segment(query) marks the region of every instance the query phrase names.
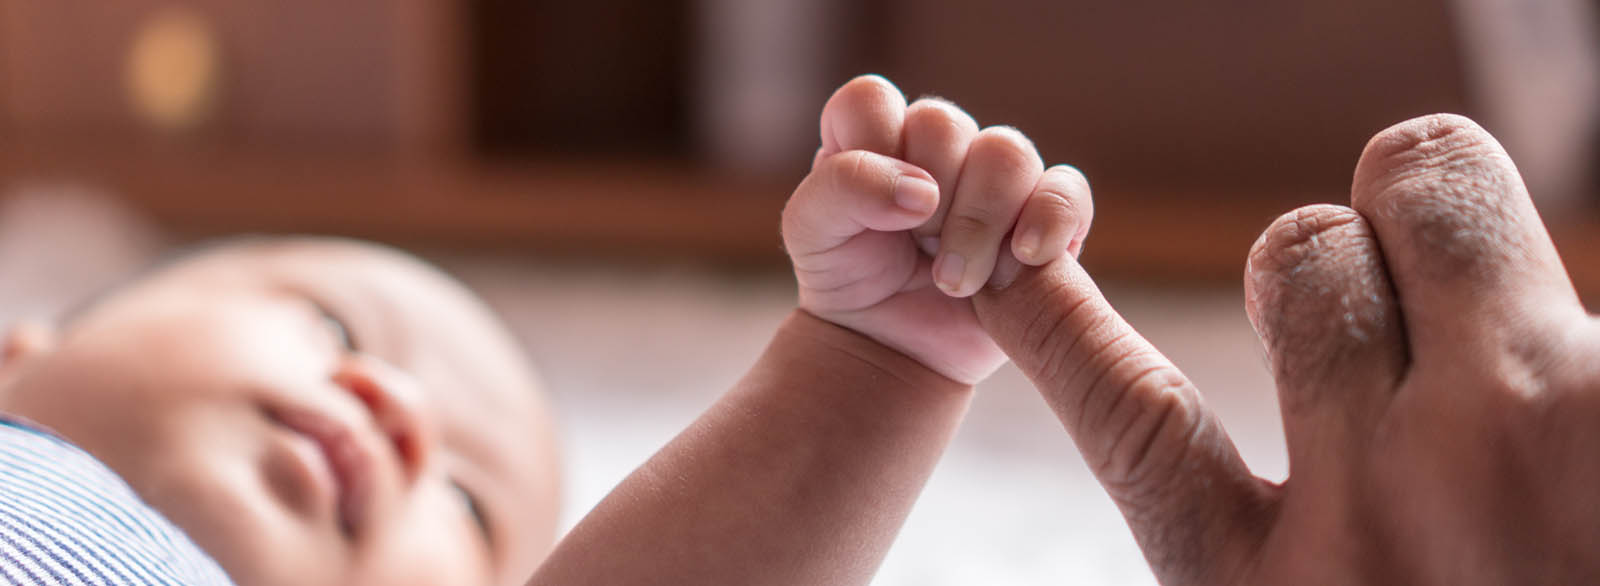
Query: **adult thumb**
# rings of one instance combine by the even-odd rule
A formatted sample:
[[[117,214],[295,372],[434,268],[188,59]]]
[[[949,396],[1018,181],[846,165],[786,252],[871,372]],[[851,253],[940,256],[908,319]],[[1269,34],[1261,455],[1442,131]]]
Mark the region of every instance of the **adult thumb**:
[[[1112,308],[1095,285],[1074,259],[1066,257],[1037,269],[1028,268],[1004,290],[987,290],[974,298],[978,317],[988,332],[1032,381],[1073,438],[1095,475],[1122,511],[1153,570],[1164,584],[1223,584],[1235,582],[1246,570],[1267,530],[1277,498],[1277,487],[1250,474],[1217,417],[1206,407],[1194,385]]]

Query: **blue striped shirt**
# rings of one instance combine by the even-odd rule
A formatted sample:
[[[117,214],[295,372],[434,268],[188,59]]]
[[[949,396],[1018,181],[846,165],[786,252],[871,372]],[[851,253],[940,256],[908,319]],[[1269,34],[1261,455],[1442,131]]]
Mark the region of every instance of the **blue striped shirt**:
[[[177,528],[141,500],[118,476],[90,455],[57,436],[0,415],[0,584],[33,586],[56,585],[232,585],[222,570]]]

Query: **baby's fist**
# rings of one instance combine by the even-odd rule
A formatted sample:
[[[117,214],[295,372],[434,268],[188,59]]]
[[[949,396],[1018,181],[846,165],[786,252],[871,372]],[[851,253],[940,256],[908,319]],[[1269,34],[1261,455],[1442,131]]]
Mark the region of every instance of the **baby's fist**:
[[[939,99],[924,99],[908,106],[899,91],[881,77],[865,76],[845,84],[828,102],[821,121],[823,142],[811,172],[795,192],[784,212],[783,236],[800,284],[800,307],[820,317],[862,333],[904,353],[952,379],[971,384],[993,372],[1006,359],[977,322],[968,298],[986,284],[1003,287],[1025,265],[1041,265],[1080,248],[1088,229],[1091,207],[1086,181],[1071,166],[1045,169],[1032,143],[1013,128],[995,127],[982,130],[963,110]]]

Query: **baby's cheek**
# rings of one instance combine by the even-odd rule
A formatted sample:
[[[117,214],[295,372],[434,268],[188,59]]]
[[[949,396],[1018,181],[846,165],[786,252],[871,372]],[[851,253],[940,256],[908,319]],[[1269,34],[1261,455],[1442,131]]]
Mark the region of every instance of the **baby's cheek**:
[[[498,584],[499,576],[481,537],[449,490],[419,487],[404,508],[387,521],[381,530],[373,533],[375,539],[366,546],[358,567],[359,576],[350,584],[412,586],[470,586]],[[506,582],[520,584],[521,580]]]
[[[335,532],[285,507],[269,486],[259,437],[249,433],[224,434],[220,427],[228,423],[211,418],[200,424],[172,430],[173,443],[162,444],[149,451],[154,457],[143,462],[124,462],[122,466],[146,471],[124,475],[143,498],[177,525],[239,584],[253,585],[340,584],[349,569],[348,553]],[[236,430],[246,426],[233,422]]]

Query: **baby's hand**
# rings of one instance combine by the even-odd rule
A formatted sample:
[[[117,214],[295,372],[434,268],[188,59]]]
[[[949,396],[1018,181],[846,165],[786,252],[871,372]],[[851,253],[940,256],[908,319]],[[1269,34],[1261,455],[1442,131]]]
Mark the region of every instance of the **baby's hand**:
[[[924,98],[908,106],[900,91],[880,76],[861,76],[841,87],[827,103],[821,119],[822,144],[811,171],[789,200],[783,215],[783,240],[795,267],[802,310],[861,333],[910,356],[951,379],[972,384],[989,375],[1007,360],[978,322],[968,298],[986,285],[1006,287],[1024,264],[1038,266],[1080,250],[1089,228],[1093,208],[1086,179],[1070,165],[1045,168],[1031,141],[1014,129],[996,126],[981,130],[969,115],[946,101]]]

